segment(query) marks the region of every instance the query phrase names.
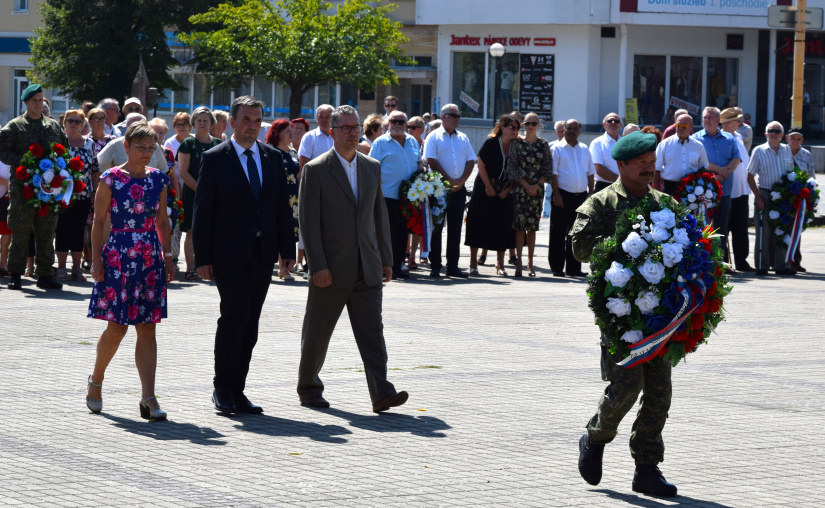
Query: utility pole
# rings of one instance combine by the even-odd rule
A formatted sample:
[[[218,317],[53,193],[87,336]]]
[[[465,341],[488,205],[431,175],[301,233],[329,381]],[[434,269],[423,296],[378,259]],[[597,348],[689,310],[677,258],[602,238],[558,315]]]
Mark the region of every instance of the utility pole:
[[[806,0],[797,0],[795,19],[794,60],[793,75],[792,110],[792,116],[791,123],[792,127],[802,127],[803,92],[804,80],[804,66],[806,34]]]

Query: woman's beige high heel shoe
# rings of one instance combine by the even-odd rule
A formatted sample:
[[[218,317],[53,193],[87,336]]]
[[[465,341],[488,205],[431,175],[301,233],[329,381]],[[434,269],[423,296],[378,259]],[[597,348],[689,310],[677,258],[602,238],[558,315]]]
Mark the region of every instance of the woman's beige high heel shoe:
[[[145,403],[152,399],[156,399],[157,398],[153,395],[140,401],[139,405],[141,417],[149,420],[162,421],[167,419],[167,412],[161,409],[150,409]]]
[[[100,413],[102,409],[102,399],[97,399],[91,398],[87,396],[86,399],[87,408],[94,413]],[[92,377],[93,376],[89,375],[87,383],[87,387],[102,387],[102,384],[97,384],[92,381]]]

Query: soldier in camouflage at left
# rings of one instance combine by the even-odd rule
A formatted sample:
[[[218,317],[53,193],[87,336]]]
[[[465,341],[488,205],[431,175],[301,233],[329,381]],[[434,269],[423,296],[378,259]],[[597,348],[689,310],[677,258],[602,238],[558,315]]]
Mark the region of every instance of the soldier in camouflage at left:
[[[644,392],[637,416],[633,425],[630,440],[631,453],[637,465],[632,485],[634,491],[666,497],[677,495],[677,488],[665,480],[657,466],[664,458],[664,444],[661,436],[671,403],[671,365],[661,357],[628,369],[616,364],[622,359],[611,354],[602,339],[601,350],[602,379],[610,383],[600,401],[598,410],[588,423],[586,432],[580,439],[579,469],[583,478],[592,485],[598,485],[602,475],[602,457],[604,446],[615,438],[619,424],[628,411],[634,406],[640,393]],[[654,175],[657,143],[655,135],[635,132],[620,139],[611,150],[611,155],[618,165],[619,180],[587,199],[577,210],[577,217],[570,233],[574,255],[582,262],[589,261],[594,246],[611,237],[615,232],[616,221],[623,212],[639,205],[646,196],[658,202],[666,195],[649,187]]]
[[[12,168],[9,189],[10,199],[8,217],[8,225],[12,232],[7,268],[12,276],[8,288],[16,290],[21,289],[21,277],[25,270],[29,236],[33,230],[35,238],[37,286],[46,289],[61,289],[63,285],[54,278],[54,240],[58,217],[56,213],[51,212],[42,217],[38,215],[38,208],[27,205],[22,195],[23,184],[14,176],[14,170],[19,167],[23,156],[29,151],[29,147],[35,143],[45,147],[55,142],[68,146],[67,138],[56,121],[42,114],[44,102],[41,84],[33,84],[26,88],[21,95],[21,100],[26,104],[26,112],[9,122],[0,132],[0,160]]]

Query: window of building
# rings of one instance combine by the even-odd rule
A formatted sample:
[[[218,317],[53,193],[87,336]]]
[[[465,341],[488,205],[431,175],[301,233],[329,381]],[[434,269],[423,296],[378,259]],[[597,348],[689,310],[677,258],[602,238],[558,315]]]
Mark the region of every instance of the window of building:
[[[485,73],[487,53],[475,52],[453,52],[453,59],[452,102],[458,105],[460,114],[464,117],[471,118],[484,118],[484,112]]]
[[[708,58],[707,63],[707,100],[706,105],[723,109],[737,105],[738,79],[738,59],[734,58]]]
[[[28,12],[29,8],[29,1],[27,0],[14,0],[13,9],[14,12]]]
[[[341,96],[340,105],[349,105],[357,108],[358,104],[358,88],[355,86],[347,84],[341,84],[340,88],[341,92]]]
[[[488,117],[496,118],[503,114],[506,114],[518,109],[519,101],[518,93],[519,79],[519,53],[505,53],[501,58],[490,58],[488,79],[491,84],[488,88]]]
[[[318,94],[317,105],[328,104],[333,106],[337,105],[336,89],[336,85],[332,84],[331,85],[319,86],[317,89]]]
[[[63,91],[55,91],[49,98],[50,104],[50,112],[55,119],[59,113],[62,113],[69,109],[69,102],[68,98],[63,96]]]
[[[644,124],[658,124],[663,116],[665,109],[665,90],[666,56],[656,56],[636,55],[634,59],[634,73],[633,78],[634,96],[637,100],[639,113],[639,123]]]
[[[702,95],[702,85],[703,57],[694,57],[672,56],[670,60],[670,100],[669,105],[685,109],[694,117],[694,123],[701,124],[701,110],[703,106]]]

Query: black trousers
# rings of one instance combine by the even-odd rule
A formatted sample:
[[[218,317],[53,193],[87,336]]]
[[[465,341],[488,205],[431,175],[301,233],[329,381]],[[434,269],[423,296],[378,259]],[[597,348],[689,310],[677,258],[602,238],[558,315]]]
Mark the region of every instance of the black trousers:
[[[737,198],[731,198],[731,209],[728,224],[729,230],[731,237],[731,248],[733,252],[734,267],[738,269],[748,266],[749,244],[748,230],[749,212],[749,195],[744,195]]]
[[[681,182],[679,181],[674,181],[662,179],[663,185],[663,192],[671,196],[677,196],[679,186]]]
[[[732,201],[730,195],[721,197],[717,204],[716,210],[711,222],[714,229],[718,229],[718,234],[722,235],[721,239],[725,262],[730,263],[730,257],[727,246],[727,240],[729,229],[729,220],[731,212]]]
[[[554,203],[552,207],[549,237],[549,252],[548,259],[552,272],[565,272],[569,274],[581,273],[581,262],[575,259],[572,248],[572,239],[567,235],[575,221],[577,208],[583,204],[587,197],[587,192],[572,193],[559,188],[559,193],[563,202],[563,207],[558,207]]]
[[[594,193],[598,192],[612,185],[612,182],[596,181],[595,180]]]
[[[458,265],[461,242],[461,232],[464,219],[464,215],[467,193],[467,189],[463,187],[460,189],[452,192],[447,208],[446,213],[445,220],[447,228],[447,250],[446,254],[447,260],[447,269],[452,270],[457,269]],[[430,251],[428,259],[433,270],[442,268],[442,234],[444,223],[441,226],[435,227],[433,232]]]
[[[260,240],[255,245],[252,258],[245,263],[217,263],[213,265],[214,278],[221,298],[220,311],[215,339],[215,365],[214,388],[225,389],[238,393],[244,390],[253,348],[257,341],[260,314],[270,285],[274,263],[265,263],[261,257]]]
[[[59,214],[55,237],[55,250],[58,252],[80,252],[83,250],[86,222],[92,204],[90,200],[76,200],[66,209]]]
[[[400,208],[400,200],[388,198],[384,198],[388,214],[393,260],[392,268],[394,273],[400,272],[406,252],[407,227],[405,227],[404,218]]]

